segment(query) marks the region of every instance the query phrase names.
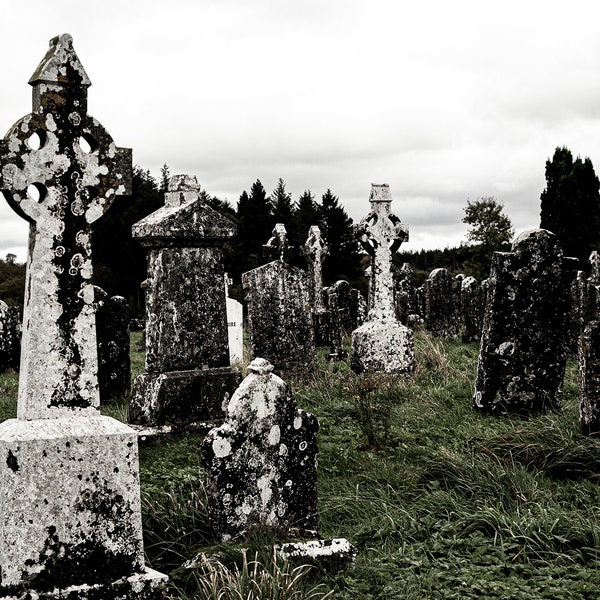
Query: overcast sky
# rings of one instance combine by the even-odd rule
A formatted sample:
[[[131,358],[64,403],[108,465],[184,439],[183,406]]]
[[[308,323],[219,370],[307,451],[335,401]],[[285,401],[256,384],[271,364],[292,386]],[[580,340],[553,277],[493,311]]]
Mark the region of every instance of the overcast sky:
[[[405,250],[456,245],[465,239],[466,228],[461,222],[466,201],[490,195],[503,202],[517,232],[539,225],[539,196],[545,185],[544,166],[556,147],[566,145],[575,156],[590,157],[600,174],[600,4],[594,0],[565,2],[528,0],[495,2],[450,0],[409,2],[398,0],[18,0],[2,0],[0,20],[0,135],[31,109],[31,87],[26,83],[46,51],[50,37],[70,32],[77,53],[93,84],[89,91],[89,112],[105,126],[118,146],[133,148],[134,162],[158,176],[162,164],[167,163],[171,172],[195,174],[206,192],[236,204],[240,194],[259,178],[269,194],[281,176],[295,199],[308,188],[319,198],[330,187],[355,222],[367,213],[370,183],[389,183],[394,200],[391,210],[410,226],[410,241],[403,246]],[[27,227],[0,198],[0,256],[12,251],[25,261]]]

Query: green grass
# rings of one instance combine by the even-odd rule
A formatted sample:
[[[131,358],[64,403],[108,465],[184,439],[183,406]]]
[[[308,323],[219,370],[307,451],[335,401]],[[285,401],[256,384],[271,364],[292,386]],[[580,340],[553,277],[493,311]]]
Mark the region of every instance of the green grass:
[[[326,592],[339,599],[444,599],[449,598],[548,599],[597,599],[600,595],[600,442],[579,434],[575,362],[571,361],[566,373],[562,411],[530,419],[484,417],[470,409],[478,346],[432,339],[418,330],[415,337],[418,366],[411,378],[354,376],[346,363],[327,364],[321,355],[317,374],[288,378],[300,407],[311,411],[319,417],[319,489],[320,533],[325,537],[346,537],[359,548],[355,567],[337,572],[279,564],[265,549],[271,534],[263,531],[244,541],[246,555],[219,544],[207,523],[203,475],[199,460],[200,434],[161,439],[140,445],[140,467],[147,564],[171,575],[170,598],[209,598],[219,588],[225,598],[251,597],[280,598],[323,597]],[[16,377],[0,376],[0,413],[4,418],[15,415]],[[180,568],[183,561],[202,551],[222,557],[191,573]],[[131,344],[134,375],[143,369],[143,351],[138,339]],[[124,419],[124,402],[107,406],[107,413]]]

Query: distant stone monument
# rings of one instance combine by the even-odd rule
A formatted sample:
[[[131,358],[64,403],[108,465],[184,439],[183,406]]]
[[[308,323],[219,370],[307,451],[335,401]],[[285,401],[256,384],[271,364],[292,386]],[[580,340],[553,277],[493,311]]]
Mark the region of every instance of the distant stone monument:
[[[126,299],[121,296],[109,296],[101,287],[95,286],[96,322],[98,349],[98,374],[100,401],[104,402],[112,399],[129,398],[131,389],[130,335],[129,322],[129,308]]]
[[[163,595],[157,586],[167,578],[144,567],[136,432],[112,418],[99,416],[98,371],[90,236],[92,223],[102,216],[117,195],[131,192],[131,150],[118,148],[100,123],[87,114],[87,89],[91,83],[73,48],[71,36],[65,34],[51,40],[49,50],[30,80],[33,90],[33,111],[15,124],[0,144],[0,189],[11,207],[30,222],[30,230],[17,417],[0,423],[0,596],[11,598],[109,598],[119,600],[158,598]]]
[[[200,195],[200,188],[195,177],[177,174],[170,179],[165,197],[165,205],[132,226],[132,233],[148,250],[148,276],[146,284],[146,347],[145,370],[134,382],[129,413],[130,423],[145,426],[181,425],[223,419],[225,407],[241,378],[239,372],[230,367],[222,245],[235,235],[235,225],[205,204]]]
[[[497,414],[509,413],[526,414],[539,414],[559,407],[561,388],[568,352],[572,299],[570,287],[575,275],[575,259],[565,258],[556,236],[547,230],[539,229],[524,232],[514,240],[511,252],[495,252],[492,261],[474,394],[473,408],[483,412]]]
[[[365,371],[382,371],[388,373],[408,373],[414,369],[414,346],[412,332],[398,321],[395,310],[394,299],[394,287],[392,269],[392,255],[408,237],[408,226],[401,223],[399,218],[390,211],[392,199],[388,184],[380,185],[372,184],[370,197],[371,210],[355,229],[363,246],[371,257],[371,273],[369,301],[370,308],[367,321],[352,333],[351,369],[358,373]]]
[[[17,307],[9,306],[4,302],[0,300],[0,373],[15,371],[19,370],[21,333],[21,326],[19,310]]]
[[[252,360],[248,368],[249,373],[234,394],[227,408],[227,416],[223,425],[210,431],[202,444],[202,462],[206,470],[209,499],[209,517],[214,528],[225,541],[243,532],[253,525],[263,525],[315,532],[318,524],[317,497],[317,451],[316,436],[319,425],[315,416],[298,408],[291,391],[284,381],[272,373],[273,365],[261,358]]]
[[[423,286],[425,298],[425,327],[432,336],[443,338],[458,338],[460,326],[460,299],[461,281],[456,279],[444,268],[437,268],[432,271]]]
[[[312,319],[310,293],[310,286],[306,272],[288,264],[286,258],[289,249],[285,227],[281,224],[277,224],[266,246],[280,257],[277,260],[242,274],[242,282],[247,301],[250,349],[251,358],[265,358],[278,370],[313,370],[316,364],[316,352]]]
[[[313,325],[315,333],[315,342],[317,346],[324,346],[329,345],[330,339],[329,331],[328,316],[323,297],[323,287],[322,266],[325,259],[329,253],[329,249],[322,238],[320,228],[314,225],[309,228],[308,237],[302,249],[303,253],[307,260],[309,268],[310,294]]]
[[[463,343],[479,342],[481,338],[481,334],[483,323],[483,317],[485,306],[485,285],[479,283],[474,277],[466,277],[461,281],[460,296],[460,321],[461,339]]]

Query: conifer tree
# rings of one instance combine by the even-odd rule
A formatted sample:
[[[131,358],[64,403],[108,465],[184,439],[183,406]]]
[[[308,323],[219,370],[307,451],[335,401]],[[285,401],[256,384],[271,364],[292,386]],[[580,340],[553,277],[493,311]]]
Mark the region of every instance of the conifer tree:
[[[561,242],[565,255],[577,257],[580,261],[581,267],[585,265],[591,251],[600,248],[600,183],[589,158],[573,160],[572,152],[567,147],[557,147],[552,160],[548,159],[545,167],[546,187],[541,195],[540,227],[547,229],[556,234]]]

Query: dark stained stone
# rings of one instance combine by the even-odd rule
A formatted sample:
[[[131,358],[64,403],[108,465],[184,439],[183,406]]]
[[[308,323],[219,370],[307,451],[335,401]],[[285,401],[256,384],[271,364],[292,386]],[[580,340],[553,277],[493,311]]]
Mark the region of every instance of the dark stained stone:
[[[600,434],[600,321],[594,320],[586,325],[579,339],[578,364],[579,396],[579,415],[581,432],[585,435],[596,436]]]
[[[476,279],[472,277],[466,277],[461,281],[460,296],[460,326],[462,343],[480,342],[483,322],[483,317],[485,306],[485,286],[478,283]]]
[[[19,310],[17,307],[10,307],[0,300],[0,373],[15,371],[19,370],[21,334],[21,326]]]
[[[494,253],[489,283],[475,387],[473,407],[477,410],[488,413],[540,414],[550,409],[557,409],[560,405],[561,388],[568,351],[569,323],[572,299],[570,285],[575,276],[575,259],[564,258],[557,237],[550,232],[542,229],[526,231],[515,239],[510,253]]]
[[[460,325],[461,280],[453,278],[446,268],[437,268],[432,271],[423,286],[425,299],[425,327],[433,336],[443,338],[458,338]]]

